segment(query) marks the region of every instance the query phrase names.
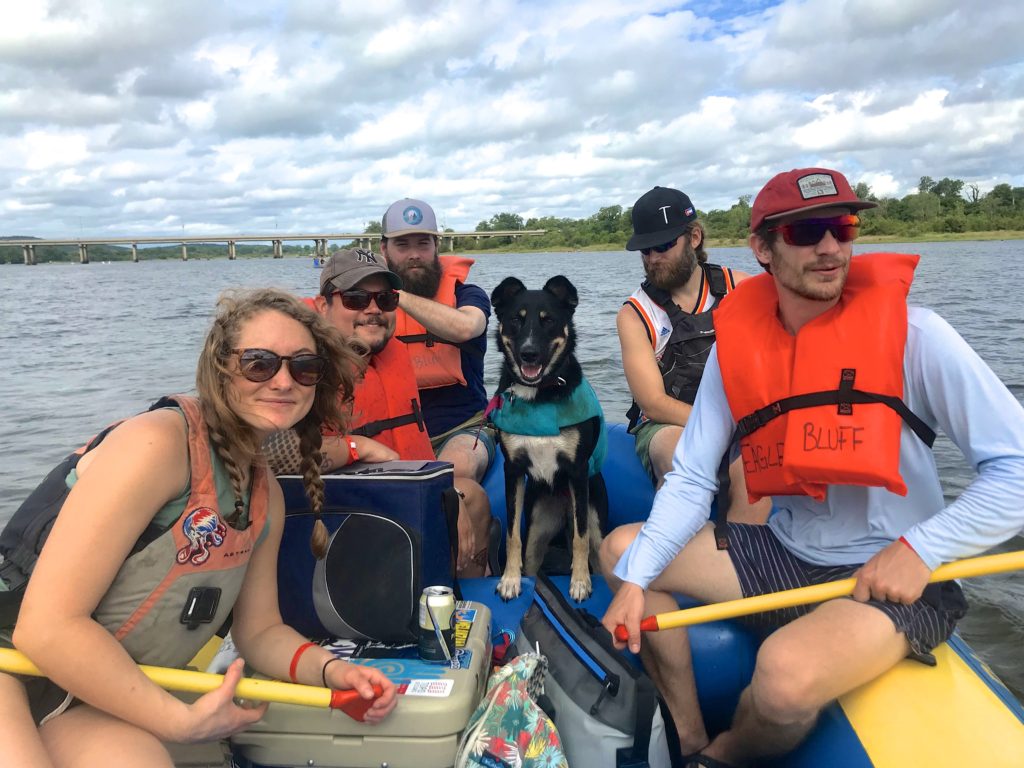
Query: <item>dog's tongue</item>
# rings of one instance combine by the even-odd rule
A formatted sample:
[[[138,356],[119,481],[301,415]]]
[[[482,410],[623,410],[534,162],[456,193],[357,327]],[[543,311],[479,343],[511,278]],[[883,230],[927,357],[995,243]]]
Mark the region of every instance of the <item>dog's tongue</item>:
[[[524,364],[520,367],[525,378],[532,380],[539,377],[543,366],[537,365],[532,365]]]

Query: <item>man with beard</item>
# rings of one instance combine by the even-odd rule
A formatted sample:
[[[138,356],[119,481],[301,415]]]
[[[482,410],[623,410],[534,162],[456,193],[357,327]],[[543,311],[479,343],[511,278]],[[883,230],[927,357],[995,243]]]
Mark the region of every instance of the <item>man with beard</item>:
[[[641,653],[673,714],[687,766],[745,766],[792,749],[810,732],[824,706],[875,678],[906,657],[936,664],[930,650],[947,639],[967,607],[957,582],[928,583],[932,571],[942,563],[977,554],[1012,537],[1024,523],[1024,408],[950,325],[932,311],[906,304],[918,256],[890,253],[852,255],[861,210],[877,205],[858,198],[841,172],[810,167],[776,175],[761,189],[752,208],[750,246],[767,273],[744,281],[715,313],[716,342],[670,472],[644,525],[618,527],[603,542],[600,561],[616,594],[602,621],[606,627],[626,626],[630,650]],[[669,629],[640,638],[640,616],[676,609],[675,592],[710,604],[850,577],[857,579],[852,597],[752,615],[744,621],[770,633],[759,649],[751,683],[741,696],[730,728],[710,741],[698,709],[686,629]],[[719,462],[738,438],[749,493],[773,498],[774,510],[766,525],[727,524],[726,551],[719,548],[708,518]],[[940,426],[973,467],[977,475],[955,502],[945,502],[931,445]]]
[[[438,256],[440,233],[433,209],[424,201],[406,198],[393,203],[383,215],[380,251],[390,268],[403,281],[396,321],[396,338],[407,345],[416,375],[427,430],[438,458],[453,463],[456,475],[479,482],[494,459],[495,445],[491,428],[484,424],[483,411],[486,401],[483,372],[487,325],[491,310],[489,298],[480,287],[465,282],[474,260],[453,255]]]
[[[707,263],[703,227],[687,194],[673,188],[655,187],[636,200],[631,213],[634,232],[625,249],[641,252],[646,279],[618,311],[617,326],[625,375],[634,400],[627,414],[630,432],[635,435],[637,454],[658,487],[672,466],[672,456],[689,417],[706,360],[714,339],[712,313],[721,299],[749,274]],[[734,520],[739,515],[763,515],[767,510],[764,504],[757,510],[742,509],[744,493],[734,493],[730,514]],[[742,471],[737,463],[730,472],[742,488]]]
[[[367,368],[355,386],[348,434],[342,435],[324,428],[322,471],[329,471],[358,460],[371,463],[392,460],[435,460],[435,454],[426,431],[409,354],[404,344],[390,343],[396,327],[396,316],[402,280],[386,268],[379,257],[361,248],[336,251],[321,269],[319,296],[305,300],[355,348],[365,353]],[[481,486],[472,479],[456,476],[454,484],[460,498],[458,525],[459,548],[457,567],[459,577],[475,577],[485,575],[491,518],[489,501]],[[263,448],[276,472],[295,471],[288,457],[298,455],[298,436],[293,432],[276,434]]]

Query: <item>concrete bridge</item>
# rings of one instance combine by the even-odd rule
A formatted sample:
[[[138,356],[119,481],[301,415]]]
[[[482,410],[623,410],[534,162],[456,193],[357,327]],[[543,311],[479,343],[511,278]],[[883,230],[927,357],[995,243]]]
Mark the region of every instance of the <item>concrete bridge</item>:
[[[188,260],[188,244],[226,243],[228,259],[236,259],[236,243],[268,242],[272,244],[274,258],[283,258],[283,242],[312,242],[314,246],[314,257],[325,259],[328,255],[328,245],[331,241],[356,242],[360,248],[375,249],[381,235],[377,233],[328,233],[319,234],[198,236],[192,237],[175,236],[142,238],[93,238],[10,240],[0,240],[0,247],[22,247],[25,265],[36,265],[35,248],[41,246],[77,246],[79,254],[79,263],[89,264],[88,246],[93,245],[131,245],[131,261],[139,262],[139,245],[180,244],[182,260]],[[449,251],[455,251],[455,238],[475,238],[478,242],[481,238],[498,237],[517,237],[544,234],[546,230],[513,230],[509,231],[463,232],[446,232],[441,235],[442,241],[448,239]]]

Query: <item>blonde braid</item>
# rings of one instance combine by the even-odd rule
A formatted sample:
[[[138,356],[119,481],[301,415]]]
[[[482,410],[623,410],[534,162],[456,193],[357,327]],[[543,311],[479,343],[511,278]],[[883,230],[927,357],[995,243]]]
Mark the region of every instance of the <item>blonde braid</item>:
[[[218,455],[227,469],[235,497],[234,510],[227,518],[227,522],[233,525],[237,523],[244,509],[243,494],[244,475],[241,469],[237,464],[229,448],[226,437],[221,431],[218,425],[208,425],[208,435]]]
[[[300,439],[301,469],[304,487],[315,519],[310,545],[313,554],[319,560],[326,556],[329,534],[322,518],[322,512],[324,504],[324,482],[320,473],[322,436],[319,425],[308,421],[304,422],[300,421],[295,430]]]

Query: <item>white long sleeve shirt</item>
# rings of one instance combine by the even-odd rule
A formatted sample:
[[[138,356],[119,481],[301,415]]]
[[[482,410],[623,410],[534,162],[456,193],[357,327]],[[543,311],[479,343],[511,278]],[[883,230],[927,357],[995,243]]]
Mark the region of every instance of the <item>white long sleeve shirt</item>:
[[[830,486],[823,503],[804,496],[773,496],[774,512],[767,523],[786,548],[805,561],[823,565],[860,564],[903,535],[929,567],[982,552],[1024,529],[1024,409],[985,363],[947,322],[930,310],[911,306],[908,312],[908,335],[903,365],[905,404],[935,431],[941,430],[957,445],[977,475],[956,501],[946,506],[932,452],[904,423],[901,434],[899,470],[909,490],[903,498],[878,487]],[[615,567],[616,576],[645,588],[708,521],[711,502],[717,488],[717,469],[736,429],[725,394],[716,348],[712,349],[688,424],[673,459],[673,468],[656,496],[649,520]]]

